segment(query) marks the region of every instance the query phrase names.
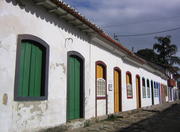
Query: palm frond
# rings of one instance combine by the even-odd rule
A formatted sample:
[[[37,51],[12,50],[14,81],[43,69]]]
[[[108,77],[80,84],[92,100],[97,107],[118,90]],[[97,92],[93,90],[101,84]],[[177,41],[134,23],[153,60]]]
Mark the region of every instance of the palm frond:
[[[163,46],[160,44],[156,43],[153,45],[153,49],[157,50],[157,52],[161,52],[163,50]]]
[[[180,57],[176,56],[172,56],[168,59],[171,59],[169,60],[170,64],[173,64],[171,65],[176,64],[180,65]]]
[[[175,55],[177,51],[177,46],[175,45],[171,45],[167,48],[166,53],[166,55],[169,56]]]

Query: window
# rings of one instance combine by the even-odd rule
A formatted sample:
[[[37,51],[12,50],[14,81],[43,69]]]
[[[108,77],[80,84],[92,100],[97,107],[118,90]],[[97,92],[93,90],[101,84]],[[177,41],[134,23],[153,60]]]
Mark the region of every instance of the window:
[[[41,39],[31,35],[19,35],[18,38],[17,56],[16,67],[16,71],[15,90],[15,100],[43,100],[47,99],[47,95],[48,77],[48,68],[49,46],[42,40]]]
[[[150,83],[148,78],[147,81],[147,97],[150,98]]]
[[[133,94],[132,85],[132,77],[130,72],[126,72],[126,82],[127,96],[129,98],[133,98]]]
[[[98,97],[102,98],[100,97],[106,97],[106,69],[105,64],[101,63],[97,63],[96,68],[96,80],[97,92],[96,90],[97,94],[97,98]]]
[[[156,82],[154,82],[154,97],[158,97],[158,83]]]
[[[106,88],[106,83],[105,79],[101,78],[97,78],[97,96],[105,96],[106,95],[105,86]]]
[[[157,95],[156,91],[157,92],[156,88],[157,86],[156,87],[156,82],[154,82],[154,97],[158,96]]]
[[[159,97],[160,84],[161,83],[157,83],[157,97]]]
[[[164,85],[164,93],[166,97],[167,95],[167,85]]]
[[[142,90],[143,98],[146,98],[146,89],[145,82],[145,78],[142,78]]]

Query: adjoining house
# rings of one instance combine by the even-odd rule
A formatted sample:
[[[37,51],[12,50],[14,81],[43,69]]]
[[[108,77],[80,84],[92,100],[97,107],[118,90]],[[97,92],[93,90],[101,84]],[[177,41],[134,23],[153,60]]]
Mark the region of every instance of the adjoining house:
[[[167,85],[168,77],[162,69],[159,69],[137,56],[119,43],[115,41],[94,24],[93,24],[83,16],[75,10],[61,1],[55,0],[1,0],[0,4],[0,96],[1,101],[0,108],[0,131],[4,132],[21,131],[30,131],[37,130],[44,128],[52,127],[66,123],[67,121],[82,118],[87,119],[117,112],[125,111],[161,103],[173,99],[171,91]],[[172,90],[176,87],[172,84]]]

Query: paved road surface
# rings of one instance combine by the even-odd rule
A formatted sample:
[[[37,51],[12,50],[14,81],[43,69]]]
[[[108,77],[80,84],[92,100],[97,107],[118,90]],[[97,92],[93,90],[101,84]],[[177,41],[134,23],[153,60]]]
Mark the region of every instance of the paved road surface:
[[[180,104],[177,104],[173,105],[168,109],[164,111],[160,112],[158,112],[154,115],[151,117],[141,121],[133,124],[128,127],[123,129],[120,129],[116,132],[180,132]]]
[[[117,115],[109,116],[109,118],[105,120],[101,121],[97,121],[92,123],[87,122],[85,123],[85,127],[71,130],[64,130],[57,128],[59,127],[52,129],[48,129],[46,132],[74,132],[180,132],[180,101],[176,101],[176,103],[168,103],[145,108],[131,111],[118,113]]]

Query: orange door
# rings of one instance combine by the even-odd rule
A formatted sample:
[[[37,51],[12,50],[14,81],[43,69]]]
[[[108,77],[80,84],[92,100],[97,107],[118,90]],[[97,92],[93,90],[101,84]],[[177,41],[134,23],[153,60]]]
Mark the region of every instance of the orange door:
[[[121,110],[121,97],[120,93],[121,93],[120,78],[120,72],[116,70],[114,70],[114,111],[116,112],[120,112]]]
[[[137,108],[141,108],[141,100],[140,87],[140,77],[136,76],[136,94],[137,98],[136,96],[137,100]]]
[[[96,75],[98,80],[98,78],[103,78],[103,73],[104,75],[103,71],[103,67],[101,65],[97,65],[97,75]]]

